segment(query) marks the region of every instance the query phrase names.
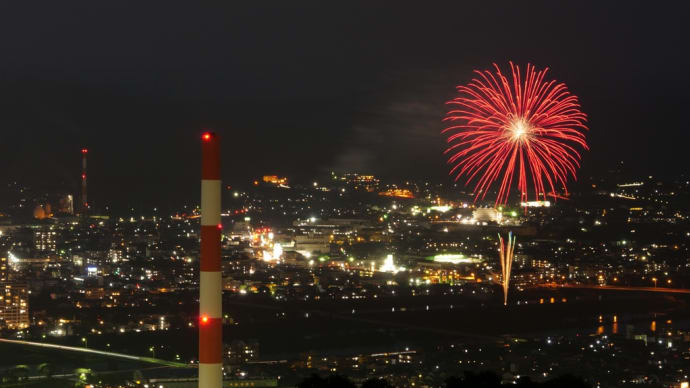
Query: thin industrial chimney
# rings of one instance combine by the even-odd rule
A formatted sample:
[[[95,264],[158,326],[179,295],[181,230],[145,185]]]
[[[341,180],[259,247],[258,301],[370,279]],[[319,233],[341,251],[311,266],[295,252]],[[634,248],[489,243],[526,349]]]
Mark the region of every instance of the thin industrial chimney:
[[[82,172],[81,179],[82,177],[81,184],[81,215],[86,216],[88,211],[87,188],[87,159],[88,149],[83,147],[81,151],[82,155]]]
[[[212,132],[203,132],[202,137],[202,170],[201,193],[201,245],[200,268],[199,346],[199,388],[222,388],[222,288],[220,251],[221,235],[221,215],[220,147],[218,136]]]

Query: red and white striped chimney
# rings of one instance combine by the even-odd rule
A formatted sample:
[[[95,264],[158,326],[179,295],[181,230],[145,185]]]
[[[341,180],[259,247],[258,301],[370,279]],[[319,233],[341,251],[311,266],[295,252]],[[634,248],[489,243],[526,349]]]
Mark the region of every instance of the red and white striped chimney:
[[[199,336],[199,388],[222,388],[222,289],[220,248],[221,238],[221,215],[220,147],[218,136],[212,132],[203,132],[202,137],[202,170],[201,193],[201,236],[200,281]]]

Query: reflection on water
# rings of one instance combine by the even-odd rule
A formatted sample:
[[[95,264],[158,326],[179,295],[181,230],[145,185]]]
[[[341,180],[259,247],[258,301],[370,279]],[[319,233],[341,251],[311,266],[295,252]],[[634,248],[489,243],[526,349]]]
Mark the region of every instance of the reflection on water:
[[[557,297],[548,297],[548,303],[553,304],[558,302],[559,301],[555,298]],[[545,299],[544,297],[540,297],[538,300],[538,303],[541,304],[545,304]],[[567,301],[568,301],[566,297],[559,298],[561,303],[567,303]],[[527,304],[533,302],[531,301],[523,301]]]
[[[663,334],[669,335],[669,337],[673,335],[673,329],[672,325],[674,321],[670,319],[661,321],[662,326],[658,328],[656,319],[650,317],[650,321],[644,320],[641,322],[634,322],[622,321],[625,325],[622,327],[620,326],[621,322],[618,315],[598,315],[595,316],[596,324],[592,327],[592,331],[595,335],[614,334],[619,334],[623,333],[627,336],[634,334],[639,334],[644,335],[646,325],[649,331],[645,333],[653,336],[657,333],[657,329]],[[690,328],[690,321],[681,321],[676,323],[677,327]],[[622,328],[624,331],[620,332]]]
[[[574,324],[568,328],[562,328],[547,333],[552,334],[563,335],[567,333],[579,334],[586,333],[597,335],[624,335],[629,338],[636,336],[655,336],[660,332],[666,333],[666,327],[672,325],[690,328],[690,320],[684,319],[670,319],[666,317],[659,321],[659,312],[643,311],[633,311],[621,310],[614,312],[604,308],[601,314],[597,314],[588,319],[580,320],[576,319],[569,319]],[[523,301],[524,304],[537,304],[546,309],[551,308],[550,305],[571,302],[578,303],[579,298],[571,296],[567,298],[560,295],[541,294]],[[594,312],[599,307],[593,306]],[[603,301],[599,295],[598,302]],[[657,331],[657,320],[660,326]],[[668,313],[664,312],[662,316]]]

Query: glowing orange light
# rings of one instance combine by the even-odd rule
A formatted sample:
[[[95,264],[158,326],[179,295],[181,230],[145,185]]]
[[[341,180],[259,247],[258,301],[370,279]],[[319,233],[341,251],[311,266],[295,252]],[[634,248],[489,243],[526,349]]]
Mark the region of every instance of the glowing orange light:
[[[211,138],[211,134],[207,132],[202,135],[202,139],[206,141],[209,141]]]
[[[204,325],[205,324],[207,323],[209,319],[208,316],[204,315],[201,317],[201,321]]]

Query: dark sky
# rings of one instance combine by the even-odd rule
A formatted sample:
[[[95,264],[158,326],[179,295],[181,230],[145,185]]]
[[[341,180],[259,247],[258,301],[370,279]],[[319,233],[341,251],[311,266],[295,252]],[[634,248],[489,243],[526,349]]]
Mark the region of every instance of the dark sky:
[[[96,203],[135,204],[169,204],[198,197],[199,127],[213,127],[223,134],[223,176],[226,183],[243,182],[263,173],[280,173],[303,180],[330,170],[371,172],[390,178],[427,176],[447,181],[441,134],[444,102],[454,95],[454,86],[469,81],[473,70],[513,61],[551,67],[551,76],[567,84],[589,116],[591,151],[583,156],[583,174],[609,168],[622,159],[630,169],[671,177],[688,170],[689,57],[687,7],[683,1],[571,1],[455,1],[451,2],[303,1],[195,2],[169,1],[26,1],[0,2],[0,163],[0,179],[19,179],[29,185],[78,187],[81,146],[90,147],[90,193]]]

